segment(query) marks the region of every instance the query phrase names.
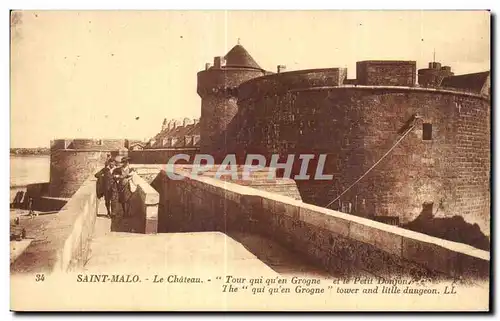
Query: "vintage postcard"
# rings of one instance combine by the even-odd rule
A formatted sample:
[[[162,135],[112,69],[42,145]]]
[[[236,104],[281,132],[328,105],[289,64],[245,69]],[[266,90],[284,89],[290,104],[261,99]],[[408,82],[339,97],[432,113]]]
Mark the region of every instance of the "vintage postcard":
[[[12,10],[10,18],[10,91],[11,95],[10,202],[10,237],[11,311],[490,311],[491,166],[490,11],[42,11]]]

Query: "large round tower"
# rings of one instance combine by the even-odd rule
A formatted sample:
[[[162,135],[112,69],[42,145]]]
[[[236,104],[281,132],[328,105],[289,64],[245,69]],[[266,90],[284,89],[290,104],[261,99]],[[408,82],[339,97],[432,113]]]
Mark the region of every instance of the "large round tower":
[[[268,74],[256,62],[244,47],[238,44],[229,51],[225,57],[215,57],[213,66],[207,63],[205,70],[198,73],[198,80],[197,91],[202,99],[201,109],[200,130],[200,152],[213,155],[218,162],[226,153],[233,137],[230,132],[231,123],[238,110],[237,103],[237,89],[240,84],[248,80]]]
[[[411,229],[442,238],[467,243],[482,249],[488,249],[488,243],[484,236],[490,236],[490,117],[491,109],[489,72],[445,77],[439,88],[419,88],[414,85],[416,64],[410,61],[367,61],[357,64],[357,75],[364,76],[353,80],[345,80],[346,71],[339,68],[294,71],[263,77],[249,81],[239,87],[239,114],[246,115],[240,124],[240,133],[235,134],[240,146],[246,146],[249,154],[265,152],[267,158],[276,153],[281,155],[302,154],[326,155],[322,173],[332,175],[331,179],[315,179],[316,166],[310,167],[309,179],[295,180],[303,201]],[[291,174],[297,176],[299,167]]]
[[[124,153],[125,141],[119,139],[115,140],[77,139],[59,139],[52,141],[51,145],[50,174],[49,195],[53,197],[71,197],[88,177],[96,173],[99,169],[103,167],[108,155],[115,156]]]

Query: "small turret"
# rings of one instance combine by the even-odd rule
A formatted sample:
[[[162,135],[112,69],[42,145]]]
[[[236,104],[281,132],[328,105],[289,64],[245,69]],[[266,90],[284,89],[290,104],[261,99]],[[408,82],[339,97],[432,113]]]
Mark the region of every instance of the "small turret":
[[[420,86],[427,87],[436,87],[440,86],[444,78],[455,75],[452,71],[450,66],[442,66],[441,63],[433,61],[428,63],[428,68],[420,69],[418,71],[418,82]]]
[[[267,73],[261,68],[251,56],[245,48],[238,43],[223,57],[220,56],[214,57],[214,66],[198,72],[198,82],[197,91],[202,100],[200,124],[200,149],[202,153],[217,154],[224,154],[230,144],[224,134],[227,128],[238,111],[236,92],[240,84],[251,79],[263,76]]]

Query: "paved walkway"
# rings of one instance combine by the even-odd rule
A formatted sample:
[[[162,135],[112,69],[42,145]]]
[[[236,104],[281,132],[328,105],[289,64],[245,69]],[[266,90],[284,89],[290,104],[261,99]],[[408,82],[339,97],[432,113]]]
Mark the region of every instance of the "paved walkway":
[[[166,233],[151,235],[124,232],[112,231],[110,219],[100,215],[96,221],[94,237],[91,246],[91,254],[86,265],[86,270],[91,273],[117,272],[130,273],[158,273],[168,271],[172,273],[206,273],[210,275],[247,274],[265,275],[272,274],[309,276],[314,277],[321,276],[328,277],[327,273],[299,259],[296,255],[272,241],[262,237],[245,233],[236,233],[229,236],[220,232]],[[99,213],[104,213],[101,205]]]

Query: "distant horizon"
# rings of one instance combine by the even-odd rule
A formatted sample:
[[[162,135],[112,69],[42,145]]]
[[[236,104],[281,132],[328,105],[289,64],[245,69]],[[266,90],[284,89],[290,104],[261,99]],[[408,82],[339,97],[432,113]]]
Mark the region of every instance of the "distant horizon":
[[[240,39],[241,43],[263,69],[275,72],[276,65],[286,65],[288,71],[324,68],[347,68],[349,80],[356,78],[356,62],[364,60],[407,60],[416,61],[418,69],[426,68],[434,60],[452,68],[455,75],[490,71],[490,13],[486,11],[12,11],[11,28],[11,148],[23,148],[50,147],[50,140],[77,137],[103,139],[107,137],[138,140],[148,139],[160,132],[164,118],[200,118],[201,101],[196,92],[197,72],[204,70],[205,63],[213,63],[213,57],[225,55]]]

